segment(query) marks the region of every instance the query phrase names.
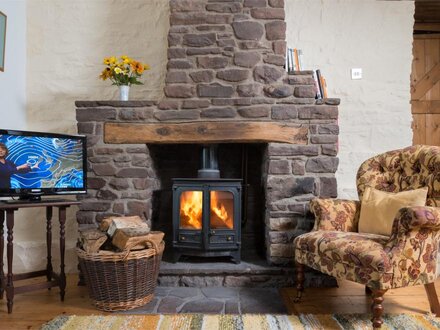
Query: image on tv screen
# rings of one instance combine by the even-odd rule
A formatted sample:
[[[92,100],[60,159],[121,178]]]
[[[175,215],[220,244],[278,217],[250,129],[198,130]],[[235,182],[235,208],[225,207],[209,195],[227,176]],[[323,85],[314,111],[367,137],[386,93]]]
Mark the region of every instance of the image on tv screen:
[[[66,188],[84,188],[83,172],[83,148],[81,139],[50,137],[26,136],[20,136],[5,134],[0,135],[0,189],[7,189]]]

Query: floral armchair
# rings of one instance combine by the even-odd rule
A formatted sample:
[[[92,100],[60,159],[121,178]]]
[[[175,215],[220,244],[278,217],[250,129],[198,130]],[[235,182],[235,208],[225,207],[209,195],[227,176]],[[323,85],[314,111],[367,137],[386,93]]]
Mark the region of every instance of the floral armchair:
[[[357,175],[357,188],[360,201],[367,185],[376,189],[389,192],[398,192],[428,186],[428,194],[426,206],[401,208],[395,216],[391,237],[357,232],[361,203],[357,201],[330,199],[315,199],[311,201],[310,208],[316,219],[312,232],[298,236],[294,241],[298,296],[296,302],[300,301],[303,289],[304,275],[304,265],[337,278],[352,281],[366,285],[366,291],[372,293],[373,327],[380,328],[382,324],[383,303],[383,295],[389,289],[424,284],[432,312],[440,317],[440,307],[435,290],[434,282],[437,277],[437,255],[440,237],[440,147],[418,145],[384,153],[369,159],[360,166]]]

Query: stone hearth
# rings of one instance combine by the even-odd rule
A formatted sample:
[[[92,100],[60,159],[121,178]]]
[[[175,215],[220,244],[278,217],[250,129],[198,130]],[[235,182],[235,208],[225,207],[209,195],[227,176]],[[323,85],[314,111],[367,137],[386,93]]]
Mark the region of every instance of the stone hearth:
[[[88,136],[88,195],[81,197],[82,203],[77,219],[80,225],[94,225],[108,215],[137,214],[146,217],[154,229],[158,225],[151,222],[161,217],[153,207],[153,196],[171,191],[155,156],[162,143],[199,143],[212,142],[207,124],[216,123],[216,134],[225,135],[225,142],[261,144],[261,163],[248,164],[248,168],[258,168],[261,178],[253,188],[261,188],[262,211],[250,221],[259,221],[263,228],[264,243],[260,241],[265,254],[263,270],[243,272],[239,265],[228,273],[249,276],[263,275],[270,278],[275,270],[280,270],[280,275],[285,277],[284,285],[291,283],[293,254],[292,242],[295,237],[311,229],[314,222],[308,211],[308,201],[314,197],[336,197],[336,182],[334,174],[337,168],[338,99],[315,100],[315,88],[312,71],[303,71],[287,74],[283,68],[286,48],[283,0],[170,0],[170,24],[167,74],[164,99],[156,101],[76,101],[78,132]],[[259,124],[260,129],[248,136],[236,134],[232,142],[221,129],[233,123]],[[265,124],[278,124],[280,134],[284,130],[293,130],[290,143],[279,143],[278,134],[265,136]],[[189,285],[183,281],[184,268],[165,266],[161,272],[162,281],[175,275],[179,277],[172,285]],[[318,286],[328,283],[328,277],[309,275],[309,283]],[[128,124],[138,124],[120,139],[116,128]],[[218,285],[229,285],[220,266],[213,269],[224,276]],[[176,126],[178,131],[185,132],[185,139],[179,140]],[[177,168],[182,157],[175,156]],[[253,282],[241,279],[243,286]],[[201,265],[199,275],[206,271]]]

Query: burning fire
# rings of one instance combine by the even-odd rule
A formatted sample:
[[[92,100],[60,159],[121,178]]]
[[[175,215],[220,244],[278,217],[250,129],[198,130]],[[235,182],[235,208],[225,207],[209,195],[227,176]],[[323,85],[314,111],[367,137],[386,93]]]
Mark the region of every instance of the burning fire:
[[[219,226],[221,228],[226,226],[229,229],[233,229],[233,221],[232,217],[228,216],[228,212],[223,203],[219,202],[218,197],[219,193],[215,191],[211,191],[211,227],[214,223],[218,229]],[[215,224],[215,217],[212,215],[215,214],[219,220],[223,223],[217,224]]]
[[[181,194],[180,203],[180,227],[187,229],[194,229],[198,230],[202,229],[203,196],[203,191],[186,191]],[[211,191],[210,198],[211,196],[210,215],[210,225],[211,229],[222,228],[233,229],[233,217],[231,216],[233,208],[232,200],[220,197],[222,192]]]
[[[192,229],[202,229],[202,215],[203,195],[203,191],[186,191],[181,194],[180,207],[180,216],[181,228]]]

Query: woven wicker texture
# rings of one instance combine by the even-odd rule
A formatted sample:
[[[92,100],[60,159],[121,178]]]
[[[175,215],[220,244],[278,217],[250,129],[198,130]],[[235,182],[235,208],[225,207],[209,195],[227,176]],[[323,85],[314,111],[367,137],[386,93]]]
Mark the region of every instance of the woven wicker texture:
[[[164,247],[164,241],[157,245],[151,241],[146,241],[147,248],[143,250],[131,251],[129,246],[124,252],[101,251],[98,253],[87,253],[83,250],[77,247],[77,253],[81,269],[83,273],[90,296],[94,304],[98,309],[106,311],[117,311],[133,309],[144,305],[148,303],[153,299],[156,286],[160,263]]]

